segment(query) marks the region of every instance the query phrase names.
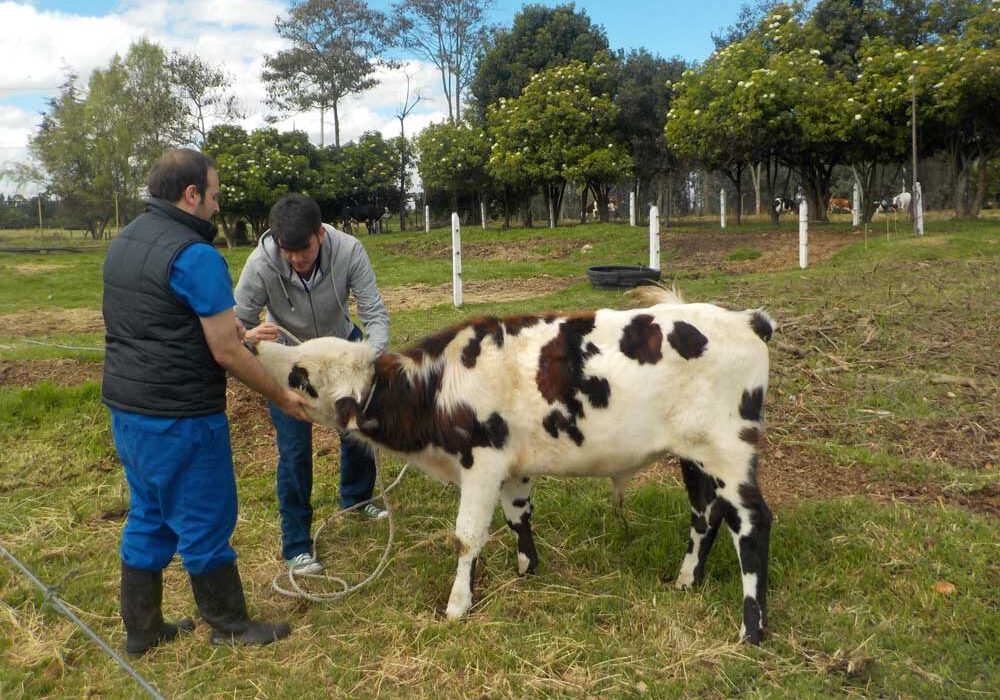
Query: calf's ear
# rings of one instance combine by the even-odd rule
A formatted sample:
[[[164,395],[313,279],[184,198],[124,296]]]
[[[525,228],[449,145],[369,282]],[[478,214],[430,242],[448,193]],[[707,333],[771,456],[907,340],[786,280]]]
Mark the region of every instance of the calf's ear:
[[[318,393],[309,381],[309,374],[306,369],[298,365],[293,365],[288,377],[288,383],[289,387],[303,391],[313,398],[318,398]]]

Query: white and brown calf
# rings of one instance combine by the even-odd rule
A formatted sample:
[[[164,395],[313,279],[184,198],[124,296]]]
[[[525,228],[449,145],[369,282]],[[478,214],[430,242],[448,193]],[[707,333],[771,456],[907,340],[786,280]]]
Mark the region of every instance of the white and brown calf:
[[[335,427],[399,455],[427,473],[461,488],[456,532],[460,545],[458,568],[445,614],[458,619],[471,607],[475,559],[487,538],[492,512],[500,501],[508,525],[518,534],[518,571],[532,573],[539,563],[531,529],[531,478],[537,475],[610,477],[619,495],[632,474],[668,453],[679,456],[692,508],[690,542],[675,585],[684,589],[698,582],[719,527],[724,521],[731,531],[743,572],[743,637],[758,644],[767,625],[766,600],[770,512],[761,495],[756,476],[769,362],[766,344],[775,326],[763,311],[729,311],[710,304],[685,304],[670,292],[649,286],[633,293],[650,308],[471,320],[430,336],[404,352],[377,355],[368,345],[323,337],[292,348],[261,342],[258,355],[271,374],[312,399],[311,415],[317,423]]]

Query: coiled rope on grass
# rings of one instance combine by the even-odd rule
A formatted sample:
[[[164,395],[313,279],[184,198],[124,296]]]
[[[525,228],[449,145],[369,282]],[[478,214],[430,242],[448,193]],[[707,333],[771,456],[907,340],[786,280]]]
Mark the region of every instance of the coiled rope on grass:
[[[340,576],[323,573],[310,574],[296,573],[292,567],[287,571],[288,588],[283,587],[281,581],[286,575],[278,574],[272,581],[273,589],[283,595],[321,603],[337,601],[362,588],[376,579],[388,565],[395,537],[395,521],[392,507],[386,496],[398,485],[410,466],[406,464],[388,488],[384,488],[380,470],[376,469],[376,479],[380,493],[371,498],[338,511],[325,520],[315,532],[312,553],[314,557],[320,537],[326,526],[339,517],[362,507],[377,500],[381,500],[386,508],[389,532],[386,544],[378,564],[371,574],[359,583],[351,585]],[[342,590],[325,593],[313,593],[305,590],[298,581],[300,577],[304,579],[313,579],[337,583]]]

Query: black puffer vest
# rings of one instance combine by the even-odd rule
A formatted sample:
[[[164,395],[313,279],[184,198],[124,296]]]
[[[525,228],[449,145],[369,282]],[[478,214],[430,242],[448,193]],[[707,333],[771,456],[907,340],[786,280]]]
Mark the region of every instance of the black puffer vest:
[[[226,373],[212,356],[197,315],[173,293],[170,287],[170,275],[175,259],[190,244],[213,241],[217,231],[215,224],[187,213],[162,200],[150,198],[144,213],[122,230],[109,247],[104,266],[103,316],[106,328],[106,350],[102,391],[104,403],[126,411],[155,416],[199,416],[224,411],[226,406]]]

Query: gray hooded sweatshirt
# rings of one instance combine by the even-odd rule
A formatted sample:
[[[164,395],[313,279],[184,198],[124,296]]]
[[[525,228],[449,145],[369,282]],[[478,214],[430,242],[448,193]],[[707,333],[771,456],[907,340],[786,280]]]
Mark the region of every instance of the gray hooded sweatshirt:
[[[235,289],[236,315],[248,330],[260,324],[260,310],[267,308],[266,320],[286,329],[301,340],[327,336],[347,338],[354,328],[348,305],[349,294],[354,295],[369,344],[381,351],[387,350],[389,343],[388,313],[376,283],[373,269],[363,245],[354,237],[324,223],[325,232],[315,272],[307,288],[280,251],[269,230],[262,235],[258,245],[248,258]]]

